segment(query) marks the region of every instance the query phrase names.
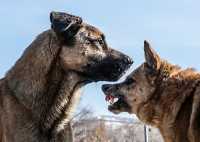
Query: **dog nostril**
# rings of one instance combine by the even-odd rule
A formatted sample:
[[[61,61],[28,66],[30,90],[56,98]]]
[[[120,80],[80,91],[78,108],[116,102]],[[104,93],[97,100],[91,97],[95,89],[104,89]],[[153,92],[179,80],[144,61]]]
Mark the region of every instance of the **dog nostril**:
[[[103,91],[106,92],[109,90],[110,86],[108,85],[103,85],[102,88]]]

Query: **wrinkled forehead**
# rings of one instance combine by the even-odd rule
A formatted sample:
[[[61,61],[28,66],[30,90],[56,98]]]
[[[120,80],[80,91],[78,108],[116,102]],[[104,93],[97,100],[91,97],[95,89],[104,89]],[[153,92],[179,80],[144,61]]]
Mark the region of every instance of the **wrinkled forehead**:
[[[98,38],[104,38],[104,34],[97,28],[88,24],[84,23],[83,22],[82,27],[79,32],[82,33],[83,33],[87,36]]]

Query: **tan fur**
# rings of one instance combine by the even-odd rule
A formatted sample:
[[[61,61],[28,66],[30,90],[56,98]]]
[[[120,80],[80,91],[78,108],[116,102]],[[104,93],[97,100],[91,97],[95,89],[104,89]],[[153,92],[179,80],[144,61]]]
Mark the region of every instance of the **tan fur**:
[[[59,33],[59,26],[58,31],[48,30],[39,35],[25,51],[21,58],[16,63],[8,72],[4,78],[0,82],[0,142],[72,142],[72,133],[69,121],[70,120],[76,105],[78,103],[80,96],[79,89],[88,83],[104,80],[110,81],[113,80],[117,80],[131,64],[128,57],[121,53],[108,47],[105,40],[102,36],[103,34],[96,28],[83,22],[79,27],[79,30],[71,30],[71,32],[77,32],[72,34],[64,33]],[[50,16],[61,17],[75,17],[64,13],[54,13]],[[115,65],[119,65],[114,69],[104,70],[104,65],[109,66]],[[67,23],[62,18],[60,23],[68,27]],[[88,41],[87,38],[94,38],[93,41]],[[67,37],[67,35],[73,35],[73,37]],[[113,77],[113,72],[116,73]],[[52,20],[55,17],[51,17]],[[119,68],[121,72],[118,71]],[[107,60],[108,57],[109,63]]]
[[[129,75],[125,81],[121,83],[105,87],[104,92],[108,95],[117,96],[117,94],[124,96],[124,104],[130,106],[123,109],[123,104],[118,108],[114,107],[110,107],[110,110],[115,113],[123,112],[127,112],[132,113],[137,115],[140,120],[147,124],[157,127],[160,131],[165,141],[166,142],[200,142],[200,73],[197,73],[195,70],[191,69],[182,70],[180,67],[173,65],[163,60],[161,60],[157,53],[151,48],[147,42],[145,42],[145,52],[146,62],[139,67]],[[117,104],[112,105],[117,107]]]

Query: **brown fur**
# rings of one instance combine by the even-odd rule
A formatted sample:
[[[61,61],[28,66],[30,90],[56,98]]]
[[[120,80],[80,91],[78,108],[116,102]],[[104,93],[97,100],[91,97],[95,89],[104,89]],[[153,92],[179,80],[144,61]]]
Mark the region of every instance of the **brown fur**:
[[[8,72],[4,78],[0,82],[0,142],[72,142],[72,134],[70,125],[70,121],[74,108],[79,100],[80,95],[79,90],[81,87],[91,82],[103,80],[117,80],[131,64],[130,59],[123,54],[108,47],[104,39],[102,39],[102,33],[96,28],[84,23],[79,23],[76,25],[69,26],[68,21],[73,21],[74,16],[63,13],[51,13],[52,29],[44,32],[38,36],[31,45],[27,48],[22,56]],[[121,63],[115,69],[111,68],[109,72],[114,72],[115,76],[107,73],[107,70],[101,70],[102,67],[111,65],[117,62]],[[87,41],[87,38],[99,39],[94,41]],[[65,31],[59,27],[62,27],[65,26]],[[73,26],[74,26],[80,28],[75,30]],[[93,27],[90,31],[88,27]],[[117,72],[119,68],[122,72]],[[58,25],[57,23],[61,24],[62,26]],[[68,18],[66,23],[66,17]],[[99,40],[102,40],[100,44]]]
[[[151,48],[147,42],[145,42],[145,54],[146,62],[130,74],[124,82],[118,84],[110,85],[104,85],[103,89],[106,95],[110,95],[118,98],[122,97],[121,101],[115,103],[109,106],[109,110],[115,113],[126,112],[132,113],[137,115],[140,120],[147,124],[157,127],[160,131],[165,141],[166,142],[200,142],[200,74],[193,69],[189,69],[183,70],[179,67],[171,64],[166,61],[160,59],[157,53]]]

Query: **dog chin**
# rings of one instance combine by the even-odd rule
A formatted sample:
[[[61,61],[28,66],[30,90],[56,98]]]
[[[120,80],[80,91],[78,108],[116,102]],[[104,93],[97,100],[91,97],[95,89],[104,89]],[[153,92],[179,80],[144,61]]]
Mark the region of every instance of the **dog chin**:
[[[107,66],[105,70],[105,67],[102,67],[98,69],[100,71],[98,72],[97,72],[90,77],[94,79],[92,80],[99,81],[116,81],[120,79],[126,72],[129,67],[120,67],[117,69],[111,67],[112,70],[108,70],[108,68]]]
[[[108,110],[113,113],[116,114],[120,114],[121,112],[121,111],[116,109],[112,109],[112,107],[110,106],[108,106]]]
[[[116,81],[120,79],[125,73],[125,71],[120,73],[112,73],[112,72],[111,70],[111,74],[106,72],[107,73],[101,72],[93,74],[95,73],[88,74],[86,73],[82,73],[83,75],[93,82],[104,81]]]
[[[96,81],[112,81],[110,82],[115,81],[116,81],[120,79],[125,73],[125,71],[121,73],[113,73],[109,75],[110,74],[102,74],[101,76],[97,77]]]

